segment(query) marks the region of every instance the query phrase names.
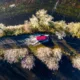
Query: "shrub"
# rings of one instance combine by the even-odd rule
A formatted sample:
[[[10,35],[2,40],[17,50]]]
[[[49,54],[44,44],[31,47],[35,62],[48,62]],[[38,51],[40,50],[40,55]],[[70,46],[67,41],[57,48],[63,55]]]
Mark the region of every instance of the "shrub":
[[[47,47],[41,47],[37,49],[37,54],[36,55],[44,64],[45,62],[45,64],[49,69],[54,70],[58,70],[59,66],[59,61],[60,61],[62,56],[61,49],[60,48],[56,48],[52,49]]]
[[[80,55],[79,54],[75,56],[74,56],[71,58],[73,66],[73,67],[78,69],[79,71],[80,69]]]
[[[24,68],[31,70],[33,68],[34,64],[34,60],[35,60],[33,56],[31,55],[25,55],[27,56],[23,58],[21,62],[21,66]]]
[[[13,49],[5,50],[4,55],[4,60],[7,60],[7,62],[12,63],[18,62],[20,58],[21,60],[24,56],[25,57],[26,54],[28,54],[28,50],[25,48],[21,48],[19,49]]]

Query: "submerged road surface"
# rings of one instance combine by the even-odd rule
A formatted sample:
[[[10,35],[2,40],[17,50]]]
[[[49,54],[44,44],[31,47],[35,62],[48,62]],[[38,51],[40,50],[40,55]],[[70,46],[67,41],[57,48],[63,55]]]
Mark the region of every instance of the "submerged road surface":
[[[0,61],[0,80],[80,80],[80,71],[77,70],[73,68],[69,60],[68,60],[64,57],[63,57],[61,62],[60,63],[60,67],[58,71],[53,71],[53,72],[49,70],[46,67],[40,60],[36,59],[35,64],[36,65],[33,69],[33,70],[30,71],[25,69],[21,68],[20,64],[10,64],[4,61]],[[30,35],[22,35],[18,36],[6,37],[0,38],[0,48],[12,48],[14,46],[18,45],[18,46],[22,45],[26,45],[24,44],[25,40],[25,39],[29,38]],[[51,38],[53,42],[58,44],[64,47],[65,49],[70,51],[70,48],[69,50],[70,46],[64,41],[66,40],[58,40],[56,36],[51,36]]]

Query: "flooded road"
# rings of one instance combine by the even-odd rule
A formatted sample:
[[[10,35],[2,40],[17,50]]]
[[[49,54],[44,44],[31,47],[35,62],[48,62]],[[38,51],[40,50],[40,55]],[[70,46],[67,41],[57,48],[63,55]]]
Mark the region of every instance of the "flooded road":
[[[20,64],[19,63],[15,64],[10,64],[5,61],[2,61],[1,59],[0,64],[0,80],[80,80],[80,76],[78,75],[80,75],[80,71],[76,69],[73,68],[70,61],[68,61],[70,60],[66,58],[68,57],[63,56],[62,60],[60,62],[60,67],[58,71],[50,71],[40,60],[35,57],[36,59],[35,63],[35,67],[30,71],[26,69],[21,68]],[[26,39],[30,36],[28,35],[24,34],[26,35],[15,36],[9,37],[4,38],[6,37],[0,38],[0,43],[3,44],[5,43],[6,44],[7,42],[8,48],[11,47],[9,43],[11,42],[11,41],[15,43],[16,41],[16,45],[19,45],[23,43],[25,39]],[[71,42],[72,42],[72,40],[70,41],[70,39],[68,40],[68,38],[65,38],[67,41]],[[77,38],[75,42],[77,43],[78,42]],[[4,46],[7,48],[7,47],[5,44]],[[71,38],[71,40],[72,39],[74,38]],[[54,38],[53,39],[54,41]]]

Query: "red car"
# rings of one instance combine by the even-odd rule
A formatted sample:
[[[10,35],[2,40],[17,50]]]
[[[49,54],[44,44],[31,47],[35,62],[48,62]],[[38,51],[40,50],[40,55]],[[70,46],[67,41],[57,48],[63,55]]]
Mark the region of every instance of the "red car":
[[[49,39],[49,36],[43,35],[39,35],[41,36],[36,36],[36,39],[39,41],[44,41]]]
[[[49,35],[45,34],[44,35],[40,35],[32,36],[28,39],[26,41],[28,45],[33,45],[37,44],[44,43],[49,41]]]

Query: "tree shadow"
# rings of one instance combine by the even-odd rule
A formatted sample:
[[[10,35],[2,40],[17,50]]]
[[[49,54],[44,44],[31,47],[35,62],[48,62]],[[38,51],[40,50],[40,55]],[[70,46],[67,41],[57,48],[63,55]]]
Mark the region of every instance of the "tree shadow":
[[[32,70],[33,73],[36,74],[36,77],[37,75],[40,80],[52,80],[50,79],[55,80],[56,76],[55,78],[55,75],[53,75],[51,70],[49,70],[47,66],[40,60],[36,57],[35,56],[36,61],[35,59],[35,66]]]
[[[80,74],[80,71],[76,69],[73,68],[71,63],[69,59],[65,56],[63,56],[62,59],[61,63],[60,61],[60,66],[59,70],[61,73],[62,74],[68,78],[70,80],[80,80],[80,76],[79,78]]]

